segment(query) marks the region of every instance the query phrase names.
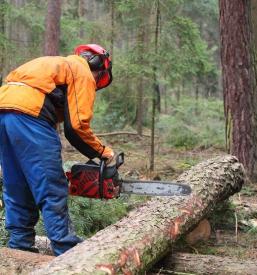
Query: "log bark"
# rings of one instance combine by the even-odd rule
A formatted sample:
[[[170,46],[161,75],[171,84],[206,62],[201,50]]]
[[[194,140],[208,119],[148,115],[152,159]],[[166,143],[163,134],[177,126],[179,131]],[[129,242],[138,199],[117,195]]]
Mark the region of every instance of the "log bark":
[[[42,255],[35,253],[28,252],[12,249],[5,248],[1,248],[0,251],[0,274],[27,274],[31,271],[36,268],[42,267],[45,264],[50,261],[55,257],[52,256]]]
[[[229,156],[221,156],[199,164],[194,167],[180,176],[177,181],[189,183],[193,190],[192,195],[185,197],[156,197],[133,211],[126,217],[115,224],[108,227],[100,231],[92,237],[68,251],[64,254],[54,259],[43,268],[35,270],[32,274],[117,274],[140,274],[151,267],[170,250],[175,241],[183,234],[187,233],[191,229],[221,201],[227,198],[240,190],[245,178],[245,174],[242,166],[235,157]]]
[[[229,257],[225,257],[210,255],[204,255],[185,253],[177,253],[168,256],[152,270],[155,271],[151,274],[167,274],[173,272],[185,272],[197,274],[202,274],[206,275],[210,274],[243,275],[248,275],[257,274],[257,265],[256,261],[246,260],[242,261],[235,258]]]

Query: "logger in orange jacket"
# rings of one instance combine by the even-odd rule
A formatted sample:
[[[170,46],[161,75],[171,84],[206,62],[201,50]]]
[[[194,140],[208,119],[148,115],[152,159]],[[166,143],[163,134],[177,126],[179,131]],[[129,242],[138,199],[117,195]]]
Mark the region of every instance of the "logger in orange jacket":
[[[18,249],[34,251],[35,232],[34,227],[38,220],[39,215],[38,210],[42,212],[46,231],[51,243],[55,255],[60,255],[81,241],[75,234],[71,226],[67,207],[68,185],[62,168],[61,147],[59,137],[55,129],[56,123],[64,121],[65,136],[72,145],[83,154],[89,158],[104,158],[111,162],[114,155],[112,149],[104,146],[101,142],[93,133],[90,127],[96,90],[102,89],[110,84],[112,80],[111,63],[108,52],[98,44],[79,45],[75,50],[75,55],[64,57],[57,56],[51,57],[41,57],[24,64],[13,71],[6,78],[6,84],[0,88],[0,160],[2,168],[4,185],[3,192],[6,211],[6,228],[10,234],[9,247]]]

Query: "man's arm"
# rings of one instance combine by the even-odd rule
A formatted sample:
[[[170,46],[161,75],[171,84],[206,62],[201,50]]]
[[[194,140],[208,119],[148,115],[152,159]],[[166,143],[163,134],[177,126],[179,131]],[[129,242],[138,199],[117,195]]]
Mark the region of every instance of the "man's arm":
[[[90,122],[93,115],[93,108],[95,97],[95,90],[96,88],[94,79],[87,64],[81,64],[74,62],[67,61],[67,65],[69,69],[68,86],[66,97],[64,116],[64,125],[65,135],[69,142],[80,152],[90,158],[101,157],[109,158],[113,155],[113,151],[109,148],[104,146],[98,138],[93,133],[90,127]]]

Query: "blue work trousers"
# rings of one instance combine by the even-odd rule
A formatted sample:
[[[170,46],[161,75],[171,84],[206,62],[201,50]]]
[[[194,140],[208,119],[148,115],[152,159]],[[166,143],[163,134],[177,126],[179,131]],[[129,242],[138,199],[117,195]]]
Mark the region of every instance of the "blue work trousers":
[[[14,248],[26,250],[31,250],[35,241],[35,233],[34,229],[39,217],[39,209],[42,213],[45,229],[50,240],[55,255],[59,255],[63,253],[74,246],[82,240],[76,236],[72,228],[68,212],[67,202],[68,192],[68,184],[62,167],[61,148],[61,144],[58,134],[52,126],[47,122],[25,114],[7,113],[0,113],[0,162],[2,167],[3,179],[3,195],[6,213],[6,228],[10,234],[10,238],[8,244],[9,248]]]

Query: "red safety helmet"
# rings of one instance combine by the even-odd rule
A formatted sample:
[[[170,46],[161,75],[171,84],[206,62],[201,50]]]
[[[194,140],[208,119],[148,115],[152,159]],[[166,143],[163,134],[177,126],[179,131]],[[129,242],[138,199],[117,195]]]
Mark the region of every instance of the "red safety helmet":
[[[98,76],[96,82],[97,90],[107,87],[112,81],[112,63],[108,53],[105,49],[100,46],[96,44],[88,44],[84,45],[80,45],[75,48],[74,53],[83,57],[88,61],[89,66],[92,71],[96,71],[98,72]]]

